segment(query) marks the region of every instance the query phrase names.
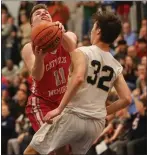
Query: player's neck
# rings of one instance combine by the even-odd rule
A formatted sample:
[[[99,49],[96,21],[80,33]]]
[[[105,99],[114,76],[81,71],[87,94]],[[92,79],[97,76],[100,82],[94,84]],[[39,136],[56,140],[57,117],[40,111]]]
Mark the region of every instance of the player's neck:
[[[102,50],[106,52],[109,52],[110,50],[110,48],[108,44],[101,42],[99,42],[95,44],[92,44],[97,46]]]

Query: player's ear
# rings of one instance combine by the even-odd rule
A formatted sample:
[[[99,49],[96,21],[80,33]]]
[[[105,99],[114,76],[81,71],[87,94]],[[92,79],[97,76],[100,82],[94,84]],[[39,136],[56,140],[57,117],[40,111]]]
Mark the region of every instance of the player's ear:
[[[97,35],[100,35],[101,29],[99,27],[96,32],[97,32]]]

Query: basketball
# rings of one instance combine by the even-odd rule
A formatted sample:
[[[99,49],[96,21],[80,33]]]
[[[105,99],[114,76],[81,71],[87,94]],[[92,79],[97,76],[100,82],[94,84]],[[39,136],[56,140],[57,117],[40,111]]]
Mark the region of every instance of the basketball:
[[[37,46],[40,48],[38,49],[42,49],[44,53],[48,51],[51,52],[55,50],[59,45],[61,41],[62,37],[62,32],[60,28],[59,30],[59,27],[53,23],[51,22],[46,21],[42,21],[42,22],[32,28],[31,37],[32,42],[34,47]]]

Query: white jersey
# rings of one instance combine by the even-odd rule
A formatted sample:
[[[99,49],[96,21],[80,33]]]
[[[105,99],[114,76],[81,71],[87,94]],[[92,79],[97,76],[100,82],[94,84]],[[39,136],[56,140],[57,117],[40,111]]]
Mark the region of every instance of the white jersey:
[[[105,103],[108,96],[109,91],[113,86],[113,84],[117,77],[122,71],[122,67],[118,61],[110,54],[112,53],[102,51],[101,49],[94,45],[90,46],[88,46],[77,48],[86,55],[87,59],[87,73],[85,78],[85,82],[83,83],[81,87],[68,105],[67,108],[78,114],[79,114],[88,118],[93,118],[100,119],[106,117],[106,108]]]

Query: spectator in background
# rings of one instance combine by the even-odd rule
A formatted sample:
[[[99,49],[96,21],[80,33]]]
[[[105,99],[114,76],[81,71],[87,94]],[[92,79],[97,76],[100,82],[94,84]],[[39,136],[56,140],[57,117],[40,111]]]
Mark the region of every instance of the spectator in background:
[[[20,26],[22,24],[21,17],[22,14],[26,14],[27,18],[29,18],[31,10],[32,10],[33,4],[32,2],[26,1],[22,1],[21,0],[20,5],[18,13],[18,25]]]
[[[19,38],[20,36],[21,42],[21,47],[23,47],[26,43],[30,42],[31,30],[31,26],[29,22],[29,20],[26,14],[22,14],[21,13],[20,18],[22,25],[21,23],[20,27],[18,34]]]
[[[81,42],[78,42],[77,47],[86,46],[90,46],[91,45],[90,38],[87,36],[85,36],[83,37]]]
[[[114,44],[113,44],[115,48],[118,46],[118,42],[124,40],[124,37],[121,33],[114,42]]]
[[[137,68],[137,73],[138,77],[136,83],[136,88],[133,92],[133,95],[140,97],[138,96],[140,95],[144,92],[146,91],[147,79],[146,70],[146,66],[139,64]]]
[[[4,155],[8,154],[7,153],[7,143],[10,138],[12,138],[15,131],[15,121],[13,117],[11,116],[9,108],[7,104],[3,104],[2,109],[1,128],[1,133],[2,131],[1,138],[1,142],[2,152],[0,152]]]
[[[147,133],[147,128],[146,124],[147,118],[147,104],[146,95],[145,98],[141,101],[139,101],[136,97],[135,100],[136,107],[138,112],[135,114],[130,116],[129,120],[128,118],[128,123],[130,124],[129,129],[130,129],[128,133],[127,134],[127,140],[121,141],[119,143],[118,141],[115,149],[117,150],[117,155],[125,155],[123,154],[131,155],[135,155],[144,154],[146,151]]]
[[[2,63],[2,67],[4,67],[5,63],[5,62],[7,59],[8,56],[9,58],[9,51],[6,51],[6,45],[8,40],[11,33],[12,28],[10,24],[8,24],[8,12],[4,11],[2,13],[2,17],[1,15],[2,19],[2,26],[1,24],[2,28],[1,32],[2,42],[1,41],[2,46],[1,48],[2,48],[1,54],[2,58],[1,59]]]
[[[117,12],[120,17],[122,22],[128,22],[129,21],[129,17],[130,9],[132,5],[132,2],[130,1],[117,1],[115,2],[116,8],[116,14]]]
[[[10,107],[10,109],[13,117],[16,119],[22,114],[25,114],[25,108],[27,101],[29,91],[27,92],[22,89],[19,89],[16,94],[16,98],[14,99],[10,102],[9,101]]]
[[[135,85],[137,77],[136,76],[136,67],[133,62],[132,58],[130,56],[126,56],[125,60],[125,64],[123,69],[123,73],[125,81],[127,82],[128,86],[131,90],[134,90],[136,87],[136,85]]]
[[[54,22],[57,21],[61,22],[66,30],[67,30],[67,23],[69,19],[70,13],[68,7],[63,3],[65,2],[59,1],[54,1],[56,2],[52,3],[52,5],[48,5],[48,10],[52,18],[53,23]]]
[[[83,19],[84,17],[83,22],[83,36],[87,35],[85,36],[89,35],[89,31],[91,30],[92,26],[92,18],[91,18],[94,13],[96,13],[97,9],[97,3],[94,1],[91,1],[87,2],[78,2],[77,5],[79,8],[82,4],[83,8],[83,15],[84,13],[83,17],[84,15]]]
[[[23,140],[26,135],[27,137],[29,133],[28,132],[29,128],[31,127],[29,119],[24,115],[26,114],[21,114],[16,120],[15,128],[17,135],[17,136],[18,137],[14,138],[8,140],[8,144],[7,151],[9,155],[19,155],[20,153],[20,144]]]
[[[137,35],[133,32],[131,32],[131,28],[129,23],[127,22],[126,21],[123,25],[123,31],[124,39],[127,43],[128,46],[134,45],[137,39]]]
[[[141,26],[142,27],[147,27],[147,19],[142,19]]]
[[[6,45],[5,54],[5,61],[9,59],[15,60],[13,62],[17,64],[18,64],[18,63],[20,59],[20,57],[18,61],[18,58],[19,54],[18,49],[19,51],[18,46],[17,32],[17,28],[14,24],[14,18],[10,15],[9,15],[7,23],[10,25],[11,29],[11,30],[8,37],[7,38],[6,43],[5,47]]]
[[[118,45],[115,50],[116,54],[114,56],[117,60],[124,59],[127,53],[127,45],[125,40],[120,40],[119,42],[118,40]]]
[[[143,39],[147,40],[147,27],[143,26],[140,30],[139,34],[139,38],[143,38]]]
[[[147,2],[146,1],[142,1],[143,5],[143,19],[144,17],[147,21]]]
[[[13,61],[9,59],[9,60],[6,61],[6,65],[3,69],[2,67],[2,74],[5,78],[6,77],[7,80],[11,82],[12,82],[16,75],[17,75],[18,71],[18,67],[17,66],[13,64]]]
[[[3,3],[1,5],[1,13],[3,14],[4,13],[8,13],[8,9],[6,5]]]
[[[87,36],[83,36],[82,42],[82,46],[90,46],[91,45],[90,38]]]
[[[14,23],[14,19],[15,20],[12,16],[9,16],[8,20],[8,24],[10,24],[12,28],[12,30],[10,36],[8,37],[10,37],[9,41],[10,39],[9,44],[9,48],[11,48],[11,55],[10,59],[12,59],[13,63],[18,65],[18,63],[19,63],[21,59],[19,49],[20,47],[19,46],[20,42],[18,40],[17,33],[18,29]]]
[[[130,46],[129,46],[127,50],[127,55],[131,57],[133,59],[133,63],[137,66],[139,64],[140,60],[141,59],[137,57],[137,53],[136,49],[134,45]]]
[[[147,69],[147,56],[143,56],[141,60],[141,64],[145,66]]]
[[[147,56],[147,40],[146,40],[142,38],[140,39],[138,39],[137,42],[136,48],[137,52],[137,56],[141,59],[143,56]]]

